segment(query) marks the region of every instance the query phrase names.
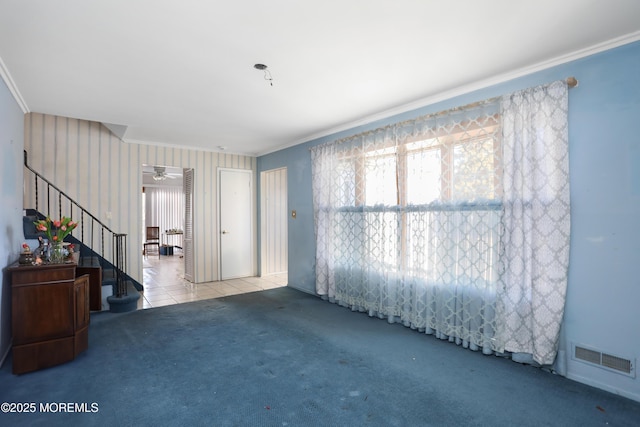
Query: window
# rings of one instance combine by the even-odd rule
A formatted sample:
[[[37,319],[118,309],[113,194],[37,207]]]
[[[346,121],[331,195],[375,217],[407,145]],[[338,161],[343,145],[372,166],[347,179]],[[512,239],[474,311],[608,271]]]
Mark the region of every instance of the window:
[[[431,328],[445,334],[481,343],[493,337],[494,304],[497,292],[502,210],[501,201],[502,157],[500,119],[495,105],[477,110],[454,111],[362,134],[346,140],[312,150],[314,170],[314,199],[317,229],[317,281],[340,303],[377,313],[402,317],[403,322],[417,328]]]
[[[434,147],[433,141],[421,141],[422,144],[413,143],[409,144],[406,159],[407,164],[406,173],[406,190],[407,194],[406,198],[407,204],[413,205],[426,204],[441,199],[443,191],[442,184],[442,150],[438,147]]]
[[[341,208],[336,234],[350,235],[349,245],[341,249],[337,262],[351,265],[354,257],[366,264],[370,263],[387,272],[403,271],[417,277],[439,282],[495,282],[497,271],[494,266],[498,253],[500,204],[496,201],[500,194],[501,156],[498,117],[494,114],[481,125],[474,121],[465,121],[448,130],[431,129],[424,138],[415,138],[399,143],[393,139],[382,144],[355,144],[351,149],[341,151],[336,188]]]
[[[394,205],[398,204],[398,198],[396,180],[396,152],[395,148],[383,148],[385,149],[375,150],[366,154],[365,161],[364,175],[365,203],[368,206],[381,205]]]
[[[423,205],[433,203],[471,202],[477,200],[494,200],[500,197],[501,156],[498,118],[497,114],[482,126],[475,124],[469,127],[461,126],[465,130],[436,137],[411,140],[391,146],[364,148],[364,155],[360,147],[343,152],[338,170],[341,205],[346,206],[374,206],[378,205],[393,206]]]
[[[553,343],[546,334],[549,311],[547,301],[564,301],[569,241],[569,213],[567,113],[567,83],[561,81],[470,105],[398,123],[311,148],[316,245],[316,292],[345,306],[379,316],[459,342],[499,351],[528,352],[534,345],[538,360],[553,361],[562,311],[560,306],[553,315]],[[530,280],[532,268],[544,280]],[[523,308],[532,315],[523,319]]]

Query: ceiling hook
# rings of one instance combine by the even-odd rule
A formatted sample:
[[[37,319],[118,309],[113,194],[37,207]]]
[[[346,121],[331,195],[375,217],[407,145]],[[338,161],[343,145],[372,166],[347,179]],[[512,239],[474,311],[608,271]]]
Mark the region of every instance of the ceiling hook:
[[[260,70],[264,72],[264,79],[270,82],[270,86],[273,86],[273,79],[269,70],[268,69],[267,65],[258,63],[258,64],[253,65],[255,69]]]

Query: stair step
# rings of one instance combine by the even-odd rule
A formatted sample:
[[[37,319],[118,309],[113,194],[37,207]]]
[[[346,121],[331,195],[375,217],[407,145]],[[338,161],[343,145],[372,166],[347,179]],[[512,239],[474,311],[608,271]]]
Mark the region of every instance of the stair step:
[[[111,284],[104,285],[104,283],[103,283],[101,295],[102,299],[102,305],[101,310],[104,311],[109,311],[110,306],[109,308],[108,298],[112,296],[113,294],[113,285]]]
[[[23,222],[23,226],[24,238],[27,240],[36,240],[40,237],[45,237],[45,234],[36,230],[34,222],[45,218],[44,216],[38,213],[35,209],[28,208],[24,210]]]
[[[94,256],[83,256],[79,258],[78,262],[78,266],[87,267],[94,267],[96,268],[101,267],[100,261],[98,257]]]
[[[38,220],[37,216],[23,216],[23,226],[24,238],[28,240],[32,239],[36,240],[40,237],[45,237],[44,232],[37,231],[34,222]]]
[[[103,273],[102,278],[103,276],[103,281],[106,280],[115,280],[116,278],[116,273],[115,269],[109,268],[107,269],[103,269]]]
[[[120,297],[113,295],[107,297],[107,302],[109,303],[110,311],[114,313],[119,313],[133,311],[137,310],[137,305],[140,295],[138,291],[134,285],[131,281],[127,281],[127,295]]]

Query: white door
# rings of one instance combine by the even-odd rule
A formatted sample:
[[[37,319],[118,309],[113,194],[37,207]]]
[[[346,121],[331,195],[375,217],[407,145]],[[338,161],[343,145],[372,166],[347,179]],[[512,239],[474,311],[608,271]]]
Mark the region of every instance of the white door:
[[[219,214],[220,222],[219,226],[220,240],[220,274],[221,280],[252,276],[253,272],[252,226],[252,171],[248,170],[226,169],[219,169]]]

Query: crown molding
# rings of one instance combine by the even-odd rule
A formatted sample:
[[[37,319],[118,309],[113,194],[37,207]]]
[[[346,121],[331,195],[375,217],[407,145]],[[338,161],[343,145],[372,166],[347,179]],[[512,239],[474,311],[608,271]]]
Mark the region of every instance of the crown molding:
[[[29,109],[26,103],[20,93],[8,70],[3,61],[0,57],[0,76],[5,83],[11,93],[21,109],[24,115],[25,114],[29,113]]]
[[[186,145],[172,144],[160,142],[152,141],[140,140],[127,138],[125,139],[121,139],[124,143],[140,145],[154,146],[168,148],[183,150],[188,150],[205,152],[209,152],[221,154],[237,155],[241,156],[250,157],[257,157],[256,153],[248,153],[233,151],[224,150],[217,148],[211,148],[198,146]]]
[[[544,70],[621,46],[640,41],[640,30],[632,33],[563,55],[532,65],[468,84],[408,103],[370,115],[318,133],[309,135],[305,137],[265,152],[258,153],[257,157],[262,156],[340,132],[424,107],[462,95]]]

